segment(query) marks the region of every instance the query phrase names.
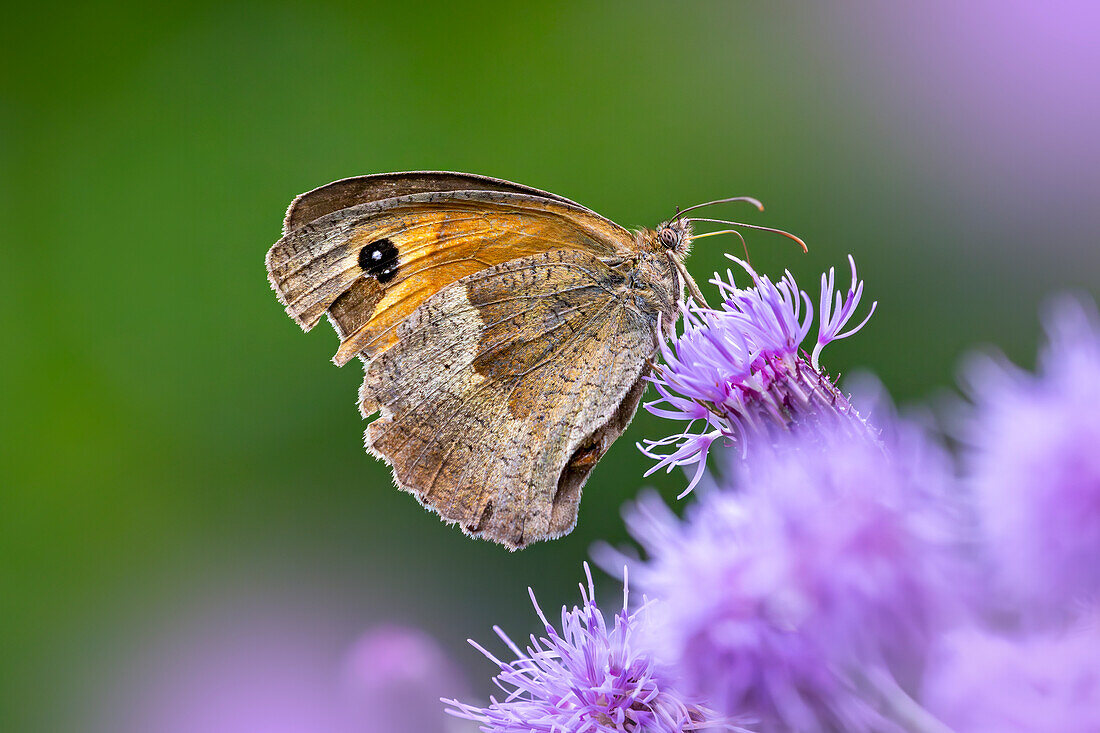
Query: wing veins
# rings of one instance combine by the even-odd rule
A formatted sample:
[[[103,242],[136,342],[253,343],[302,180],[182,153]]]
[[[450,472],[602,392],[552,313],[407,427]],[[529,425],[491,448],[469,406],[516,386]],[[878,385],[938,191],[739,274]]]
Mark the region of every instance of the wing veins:
[[[522,506],[530,506],[532,499],[530,492],[533,485],[529,474],[525,483],[528,489],[528,493]],[[526,531],[526,527],[530,513],[526,512],[522,515],[520,536],[523,537]],[[625,308],[620,308],[617,315],[616,322],[616,326],[620,322]],[[569,432],[572,433],[572,428],[576,422],[576,411],[573,418],[569,423]],[[605,360],[600,367],[599,374],[603,374],[609,360]],[[607,319],[605,323],[601,324],[600,327],[601,332],[605,326],[609,323],[611,319]],[[551,507],[551,515],[547,520],[552,523],[552,505]],[[483,488],[478,497],[479,502],[484,489]],[[517,385],[519,380],[515,380]],[[512,391],[516,388],[513,386]]]
[[[475,261],[486,267],[491,267],[493,264],[474,258],[462,258],[435,264],[403,275],[388,286],[383,286],[384,290],[390,290],[411,277],[425,271],[459,261]],[[319,290],[334,280],[338,279],[357,265],[354,264],[335,273],[312,289],[302,293],[292,301],[288,301],[288,306],[295,305],[303,298]],[[454,234],[454,235],[433,240],[433,244],[450,241],[469,235],[463,234]],[[413,248],[410,252],[415,252],[418,248]],[[434,222],[423,225],[436,224]]]
[[[432,493],[439,475],[459,442],[457,436],[450,438],[446,454],[442,458],[423,495],[426,499]],[[450,426],[455,416],[461,412],[461,403],[447,417],[440,429],[432,433],[412,465],[417,465],[445,428]],[[505,410],[523,375],[514,375],[509,388],[503,399],[497,400],[497,406],[494,415],[495,419]],[[465,466],[459,480],[455,483],[455,487],[461,487],[465,484],[466,478],[474,464],[470,462]],[[487,380],[476,385],[476,389],[480,392],[486,391],[494,384]],[[472,506],[480,506],[485,493],[486,487],[482,486]],[[527,515],[524,514],[520,530],[521,537],[526,526]],[[530,503],[529,493],[519,505],[524,506]],[[607,311],[604,307],[598,312],[593,321]],[[485,431],[483,424],[479,421],[479,435]],[[610,318],[605,320],[599,327],[602,332]],[[617,318],[617,322],[621,321],[623,310],[621,307]],[[570,345],[568,341],[560,346],[562,351]],[[527,489],[531,488],[529,477],[527,477]],[[606,368],[606,364],[602,364],[600,374]],[[407,444],[407,440],[402,443],[402,447]]]
[[[451,224],[481,219],[488,222],[484,212],[471,207],[441,207],[432,211],[442,213],[469,213],[474,215],[459,219],[443,219],[413,224],[406,223],[409,214],[390,214],[403,225],[390,232],[379,233],[380,237],[395,236],[399,234],[406,234],[420,228],[445,224]],[[527,232],[520,228],[508,227],[497,227],[506,232],[544,242],[558,244],[567,249],[577,242],[540,236]],[[297,274],[310,265],[337,249],[341,245],[335,245],[313,255],[283,275],[284,280]],[[499,212],[495,218],[528,216],[534,218],[531,211],[517,207],[511,211]],[[411,253],[417,252],[446,239],[430,240],[427,244],[411,249]],[[346,225],[340,232],[349,232],[364,225],[360,223]],[[387,214],[381,212],[375,212],[367,216],[368,221],[373,216],[381,218]],[[563,216],[553,215],[553,220],[568,221]],[[586,231],[594,239],[603,240],[603,237],[597,237]],[[327,242],[335,233],[324,236]],[[584,231],[580,226],[572,225],[578,231]],[[351,241],[349,235],[343,242]],[[456,236],[470,236],[466,233]]]
[[[407,233],[419,228],[439,225],[441,221],[428,221],[417,224],[407,224],[401,216],[395,214],[394,216],[401,225],[386,233],[379,232],[379,237],[383,238],[396,235],[400,233]],[[292,270],[286,273],[285,278],[291,277],[323,257],[338,249],[341,244],[336,244],[314,255],[298,265]],[[342,243],[350,242],[351,238],[350,233],[363,224],[347,224],[338,230],[325,235],[323,240],[326,244],[331,239],[335,239],[340,234],[347,234]],[[443,220],[449,223],[470,221],[483,217],[471,216],[463,219]]]
[[[546,358],[526,370],[515,375],[518,379],[524,377],[545,366],[548,362],[552,360],[552,352],[559,350],[551,344],[543,354]],[[605,308],[609,307],[613,308],[616,306],[623,307],[621,303],[616,303],[614,299],[609,299],[608,304],[600,309],[596,316],[602,316]],[[569,345],[577,336],[578,330],[574,329],[565,343],[561,344],[560,348],[563,349]],[[556,328],[560,324],[554,324]]]
[[[528,265],[524,265],[524,269],[535,269],[539,267],[564,266],[575,269],[589,276],[593,283],[584,287],[590,287],[594,285],[613,295],[615,294],[612,289],[600,283],[593,272],[574,263],[560,262],[551,262],[547,263],[532,263]],[[517,272],[518,268],[490,273],[487,270],[473,273],[452,283],[451,286],[468,278],[485,280],[491,277],[500,277]],[[381,331],[365,344],[360,351],[368,349],[401,325],[405,321],[403,320],[390,325]],[[414,296],[418,291],[414,291],[403,296],[388,307],[393,307]],[[359,331],[344,338],[345,342],[354,337]],[[539,295],[531,297],[549,297],[549,295]],[[370,324],[368,322],[360,330]],[[557,292],[570,292],[566,290]]]
[[[414,276],[438,267],[444,267],[455,262],[476,262],[487,268],[493,267],[494,265],[483,260],[479,259],[475,256],[456,259],[430,265],[409,273],[405,274],[388,287],[384,286],[385,290],[390,290]],[[286,307],[289,309],[296,305],[305,298],[321,290],[334,281],[339,279],[356,266],[353,264],[336,272],[316,286],[301,293],[292,300],[286,300]],[[568,267],[572,267],[586,274],[599,284],[592,272],[573,263],[540,263],[525,266],[533,270],[536,266],[561,265]],[[442,237],[432,240],[431,244],[436,245],[443,242],[447,242],[470,236],[468,233],[458,233],[446,237]],[[551,242],[563,244],[571,244],[562,240],[552,240],[545,238],[540,238],[539,241]],[[426,249],[429,245],[409,250],[407,251],[414,253],[422,249]],[[506,230],[523,234],[526,236],[535,237],[519,230]],[[409,295],[405,295],[395,305],[408,299]],[[439,222],[430,222],[420,226],[427,226],[436,224]],[[316,260],[334,250],[329,251],[313,259]],[[478,217],[471,217],[471,219],[465,219],[460,221],[472,220]],[[376,339],[370,342],[367,346],[374,343]],[[478,271],[470,275],[479,275]],[[510,270],[507,272],[515,272],[515,270]],[[284,282],[289,276],[284,277]],[[567,246],[562,249],[569,249]],[[387,332],[383,332],[380,336]]]
[[[419,411],[426,401],[434,396],[445,387],[450,387],[461,374],[460,369],[452,373],[442,382],[417,402],[406,407],[406,410]],[[511,341],[506,337],[482,349],[472,356],[462,367],[468,366],[494,349]],[[530,343],[539,338],[551,333],[567,323],[565,320],[550,329],[546,330],[521,343]],[[398,447],[398,451],[404,448],[413,436],[409,435]],[[593,317],[592,321],[601,316],[606,307],[602,306]],[[560,346],[566,348],[575,337],[575,330],[568,340]],[[525,373],[513,375],[518,381]],[[490,380],[486,380],[480,384],[486,384]],[[518,340],[513,343],[520,343]]]

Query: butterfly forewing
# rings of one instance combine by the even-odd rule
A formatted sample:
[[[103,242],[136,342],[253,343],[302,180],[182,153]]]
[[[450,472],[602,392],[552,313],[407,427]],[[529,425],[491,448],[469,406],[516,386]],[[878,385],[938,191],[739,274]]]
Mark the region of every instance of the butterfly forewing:
[[[466,190],[504,192],[524,195],[562,202],[579,209],[585,208],[556,194],[500,179],[468,173],[425,171],[375,174],[348,178],[333,182],[299,195],[288,208],[283,225],[283,234],[330,213],[356,205],[414,194]]]
[[[299,195],[289,206],[284,219],[283,234],[328,214],[357,205],[420,193],[468,190],[506,192],[555,200],[579,208],[583,207],[555,194],[508,181],[474,174],[450,172],[415,171],[378,174],[354,177],[336,181]],[[381,297],[382,289],[371,278],[362,278],[354,281],[348,289],[334,300],[327,314],[341,340],[360,329],[369,319]]]
[[[565,203],[517,194],[481,191],[418,194],[357,205],[322,216],[287,233],[268,253],[269,278],[290,315],[307,330],[342,296],[352,290],[356,300],[336,307],[342,344],[334,360],[340,365],[361,352],[369,358],[394,344],[394,328],[430,296],[445,286],[477,271],[516,258],[557,249],[577,249],[610,256],[630,245],[631,234],[597,215]]]

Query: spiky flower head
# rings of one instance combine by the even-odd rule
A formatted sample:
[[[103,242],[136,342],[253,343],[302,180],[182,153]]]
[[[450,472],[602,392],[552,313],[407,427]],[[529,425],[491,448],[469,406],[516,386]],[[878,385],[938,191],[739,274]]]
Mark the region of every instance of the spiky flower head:
[[[975,358],[963,376],[974,404],[959,430],[992,564],[1004,588],[1023,614],[1034,619],[1070,616],[1077,605],[1100,600],[1100,358],[1100,321],[1094,307],[1067,298],[1056,303],[1045,319],[1048,342],[1040,352],[1037,374],[1027,373],[996,357]]]
[[[1100,628],[1093,617],[1068,628],[1018,638],[996,634],[988,630],[968,629],[947,635],[937,646],[923,685],[923,702],[932,714],[959,733],[1000,733],[1007,730],[1016,733],[1089,733],[1100,730]]]
[[[629,589],[624,581],[623,605],[609,626],[595,601],[594,586],[589,566],[585,564],[587,587],[581,583],[581,606],[562,609],[560,631],[549,622],[530,591],[532,603],[544,629],[544,637],[531,636],[527,649],[522,649],[498,627],[493,628],[515,658],[505,663],[473,640],[469,642],[500,669],[493,682],[505,693],[502,699],[491,698],[487,707],[446,699],[451,715],[481,723],[481,730],[491,733],[681,733],[685,731],[733,729],[731,725],[713,720],[708,710],[690,703],[672,687],[669,675],[655,663],[647,648],[639,644],[649,622],[650,604],[643,602],[637,610],[629,611]]]
[[[854,334],[866,324],[877,304],[858,325],[845,329],[857,309],[863,294],[863,282],[858,280],[854,260],[849,256],[852,280],[846,294],[836,291],[834,269],[821,276],[817,336],[811,354],[802,350],[814,323],[814,308],[809,294],[799,289],[789,270],[777,283],[755,272],[747,262],[731,257],[750,277],[750,287],[738,288],[729,269],[725,281],[717,276],[712,280],[724,298],[718,310],[692,303],[682,306],[684,333],[661,345],[663,363],[651,380],[662,399],[644,405],[654,415],[688,422],[683,432],[639,446],[658,463],[648,472],[680,466],[697,466],[685,494],[691,491],[702,477],[707,455],[714,441],[724,439],[745,446],[754,436],[765,437],[764,444],[795,426],[838,421],[855,432],[866,432],[865,425],[820,366],[819,357],[825,345]]]
[[[655,494],[644,498],[627,513],[628,528],[647,553],[644,561],[618,555],[602,558],[609,565],[627,561],[636,584],[650,597],[660,598],[657,649],[681,672],[689,689],[721,712],[738,711],[759,717],[761,730],[827,730],[872,731],[893,729],[888,714],[898,701],[879,684],[883,679],[902,680],[915,676],[928,641],[945,617],[957,578],[954,557],[955,529],[950,500],[951,470],[945,453],[915,428],[900,425],[884,445],[839,434],[808,442],[791,433],[774,448],[753,450],[733,480],[719,479],[717,487],[702,493],[681,522]]]

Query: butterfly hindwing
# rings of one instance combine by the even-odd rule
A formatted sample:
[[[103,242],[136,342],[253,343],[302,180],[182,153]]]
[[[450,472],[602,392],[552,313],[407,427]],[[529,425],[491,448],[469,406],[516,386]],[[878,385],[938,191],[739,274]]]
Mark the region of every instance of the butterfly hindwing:
[[[367,448],[391,463],[398,485],[468,533],[515,547],[567,533],[575,524],[581,488],[595,462],[625,428],[636,409],[643,389],[647,359],[655,351],[655,314],[639,311],[622,278],[591,252],[556,248],[485,268],[439,290],[397,327],[395,344],[368,363],[361,395],[364,414],[382,411],[366,432]]]

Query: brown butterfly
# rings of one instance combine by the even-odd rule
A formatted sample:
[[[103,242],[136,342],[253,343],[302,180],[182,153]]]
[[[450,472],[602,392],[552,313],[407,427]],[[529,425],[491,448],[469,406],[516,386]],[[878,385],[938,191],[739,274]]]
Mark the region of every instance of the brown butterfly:
[[[498,179],[463,173],[411,172],[364,176],[338,181],[298,196],[287,210],[281,239],[267,253],[269,281],[288,314],[306,331],[327,314],[342,341],[333,361],[340,366],[357,355],[366,365],[359,406],[364,417],[381,413],[366,429],[366,450],[391,464],[397,486],[470,535],[495,541],[513,549],[569,533],[576,523],[581,490],[593,467],[629,424],[639,404],[661,331],[672,333],[685,288],[702,303],[702,295],[683,264],[693,241],[691,220],[680,215],[654,229],[630,231],[561,196]]]

